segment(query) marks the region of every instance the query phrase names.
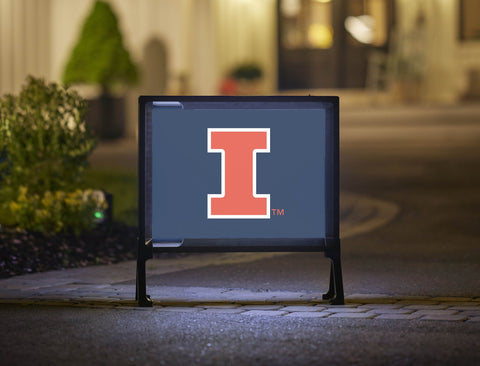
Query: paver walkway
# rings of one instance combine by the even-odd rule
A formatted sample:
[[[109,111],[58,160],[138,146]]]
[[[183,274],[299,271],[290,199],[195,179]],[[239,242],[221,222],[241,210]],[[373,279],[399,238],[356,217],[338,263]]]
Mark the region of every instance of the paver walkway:
[[[139,308],[134,300],[135,288],[131,285],[102,285],[73,282],[55,286],[15,288],[3,287],[0,291],[0,304],[96,307],[128,310],[174,312],[199,312],[229,314],[233,316],[283,316],[305,318],[345,318],[368,319],[409,320],[463,321],[480,322],[480,298],[460,297],[393,296],[378,294],[355,294],[346,296],[346,304],[342,306],[331,305],[321,299],[321,294],[286,292],[276,292],[267,294],[258,294],[240,289],[233,291],[228,295],[232,300],[219,296],[215,300],[215,293],[220,293],[219,289],[210,289],[200,288],[152,287],[150,292],[154,301],[153,308]],[[162,299],[160,293],[169,293],[169,299]],[[183,297],[185,292],[190,292],[191,299]]]

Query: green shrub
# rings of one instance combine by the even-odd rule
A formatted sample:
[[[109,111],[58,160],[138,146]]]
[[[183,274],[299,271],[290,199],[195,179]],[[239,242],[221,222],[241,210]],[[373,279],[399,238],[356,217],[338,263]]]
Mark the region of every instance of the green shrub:
[[[97,195],[91,190],[82,191],[78,190],[69,193],[61,191],[52,192],[48,191],[42,195],[29,193],[27,188],[22,186],[19,190],[19,194],[16,200],[10,203],[10,208],[11,212],[19,226],[25,229],[42,232],[51,233],[70,231],[78,235],[83,231],[92,229],[95,224],[94,217],[95,212],[99,210],[103,211],[107,208],[107,204],[105,200]]]
[[[5,159],[0,165],[0,174],[2,178],[0,189],[13,190],[10,194],[16,195],[20,186],[25,186],[30,193],[42,194],[47,191],[73,190],[81,180],[84,171],[88,162],[88,157],[95,146],[95,140],[85,125],[84,118],[86,107],[86,103],[76,92],[62,87],[55,83],[45,83],[45,80],[28,77],[27,82],[18,96],[6,95],[0,99],[0,153],[5,154]]]
[[[0,224],[17,225],[22,228],[45,232],[72,231],[76,233],[94,226],[93,211],[100,204],[91,197],[91,193],[76,190],[82,182],[84,172],[88,164],[88,157],[95,146],[95,140],[85,124],[84,119],[87,104],[76,92],[55,83],[47,83],[43,80],[29,76],[19,95],[6,95],[0,98]]]

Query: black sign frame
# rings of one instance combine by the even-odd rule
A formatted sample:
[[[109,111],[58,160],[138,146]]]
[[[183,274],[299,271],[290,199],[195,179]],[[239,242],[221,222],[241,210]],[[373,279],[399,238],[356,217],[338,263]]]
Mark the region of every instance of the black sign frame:
[[[324,300],[329,300],[333,304],[344,304],[344,298],[340,249],[339,224],[339,98],[332,96],[262,96],[246,97],[214,96],[139,96],[138,162],[139,232],[137,258],[136,300],[140,306],[152,306],[152,301],[146,291],[146,260],[153,258],[153,251],[168,252],[323,252],[331,261],[330,282],[328,292],[322,296]],[[152,147],[151,124],[151,108],[156,103],[161,103],[165,106],[173,108],[206,109],[316,109],[320,106],[326,110],[325,151],[325,238],[287,238],[185,239],[180,246],[164,247],[156,247],[151,235],[151,198],[152,176],[148,164],[151,164]]]

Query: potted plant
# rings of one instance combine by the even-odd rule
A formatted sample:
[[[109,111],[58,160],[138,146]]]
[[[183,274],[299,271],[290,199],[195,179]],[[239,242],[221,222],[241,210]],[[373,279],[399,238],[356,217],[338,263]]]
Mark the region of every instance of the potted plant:
[[[225,95],[252,95],[259,94],[261,80],[263,76],[263,72],[260,66],[254,62],[247,62],[236,65],[230,72],[227,78],[223,82],[221,86],[221,92]]]
[[[89,124],[101,138],[117,138],[123,136],[125,123],[124,98],[118,96],[126,86],[135,84],[138,79],[138,71],[123,43],[122,35],[119,29],[117,18],[110,5],[105,1],[97,0],[85,21],[79,38],[74,48],[64,71],[63,80],[66,84],[92,84],[100,86],[101,92],[98,98],[89,100],[89,108],[86,119]]]

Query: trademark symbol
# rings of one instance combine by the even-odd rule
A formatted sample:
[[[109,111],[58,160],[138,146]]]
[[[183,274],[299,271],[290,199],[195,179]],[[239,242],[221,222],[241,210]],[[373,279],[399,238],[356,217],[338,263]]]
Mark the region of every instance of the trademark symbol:
[[[285,214],[285,209],[271,209],[272,211],[272,215],[275,216],[284,216]]]

